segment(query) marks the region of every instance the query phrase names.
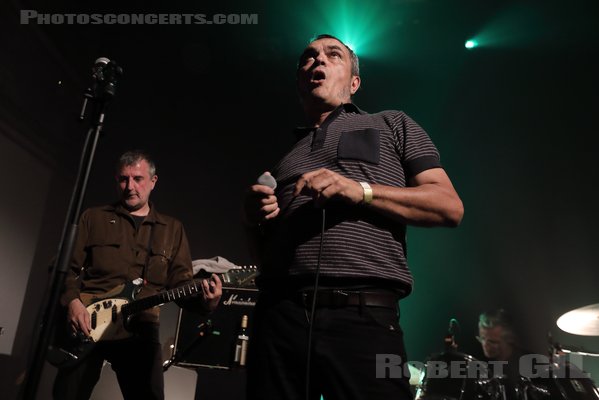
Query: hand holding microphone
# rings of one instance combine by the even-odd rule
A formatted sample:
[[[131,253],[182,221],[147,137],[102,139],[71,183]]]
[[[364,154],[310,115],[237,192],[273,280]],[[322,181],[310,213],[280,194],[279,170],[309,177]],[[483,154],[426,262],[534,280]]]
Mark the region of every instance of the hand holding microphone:
[[[257,180],[257,184],[260,185],[267,186],[274,190],[277,186],[277,183],[274,177],[267,171],[260,175]]]
[[[268,171],[258,177],[256,184],[251,186],[245,202],[245,213],[247,221],[253,226],[274,218],[279,214],[280,210],[274,189],[278,186],[275,179]]]

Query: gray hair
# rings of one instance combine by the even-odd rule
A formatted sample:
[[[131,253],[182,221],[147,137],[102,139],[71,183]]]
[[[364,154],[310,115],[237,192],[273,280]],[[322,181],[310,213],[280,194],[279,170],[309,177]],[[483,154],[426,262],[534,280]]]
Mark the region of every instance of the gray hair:
[[[149,171],[150,177],[156,176],[156,167],[154,162],[150,155],[146,151],[142,150],[133,150],[123,153],[119,158],[116,167],[116,172],[119,173],[123,166],[130,166],[144,159],[149,165]]]
[[[496,309],[498,310],[487,311],[480,314],[478,324],[479,328],[488,329],[493,328],[498,326],[503,328],[503,336],[506,341],[511,344],[517,344],[517,337],[512,319],[508,313],[503,309]]]

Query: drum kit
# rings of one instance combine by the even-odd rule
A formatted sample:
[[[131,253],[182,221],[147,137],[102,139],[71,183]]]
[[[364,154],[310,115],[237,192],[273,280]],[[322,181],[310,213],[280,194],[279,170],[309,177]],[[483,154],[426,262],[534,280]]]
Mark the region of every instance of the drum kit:
[[[519,359],[515,377],[503,373],[502,363],[480,361],[469,355],[457,351],[452,326],[452,319],[448,335],[445,339],[446,348],[444,352],[429,357],[426,363],[408,363],[411,376],[410,383],[415,389],[415,400],[599,400],[599,391],[589,376],[567,360],[567,354],[598,357],[598,353],[575,348],[567,348],[556,343],[550,339],[549,356],[535,354],[525,355]],[[564,331],[575,335],[592,336],[599,336],[599,303],[571,310],[563,315],[557,320],[557,326]]]

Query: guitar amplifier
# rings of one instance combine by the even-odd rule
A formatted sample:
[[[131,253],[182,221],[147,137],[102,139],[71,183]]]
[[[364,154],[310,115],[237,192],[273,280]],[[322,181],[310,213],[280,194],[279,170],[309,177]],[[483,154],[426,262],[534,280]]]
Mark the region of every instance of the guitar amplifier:
[[[248,331],[251,331],[253,310],[256,303],[258,292],[257,288],[223,287],[223,293],[218,308],[212,313],[206,316],[181,309],[179,313],[178,324],[174,347],[175,354],[177,358],[176,364],[183,367],[201,367],[221,369],[227,370],[233,368],[236,340],[241,328],[241,322],[244,315],[248,315]],[[212,331],[202,336],[200,334],[209,322]],[[251,346],[251,336],[248,344]]]

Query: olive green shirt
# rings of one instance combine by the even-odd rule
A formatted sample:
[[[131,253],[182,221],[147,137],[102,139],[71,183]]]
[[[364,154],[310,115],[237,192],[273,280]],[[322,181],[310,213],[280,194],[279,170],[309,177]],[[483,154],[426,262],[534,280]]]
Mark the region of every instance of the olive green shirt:
[[[130,213],[119,204],[87,209],[81,216],[71,264],[65,282],[65,289],[60,302],[65,306],[82,293],[103,294],[126,282],[141,278],[146,267],[146,283],[137,298],[152,295],[164,289],[174,288],[190,282],[193,276],[191,258],[188,242],[182,224],[174,218],[158,213],[152,204],[149,212],[137,230]],[[159,311],[158,306],[139,313],[139,319],[145,321],[158,322]],[[149,248],[149,265],[145,266]]]

